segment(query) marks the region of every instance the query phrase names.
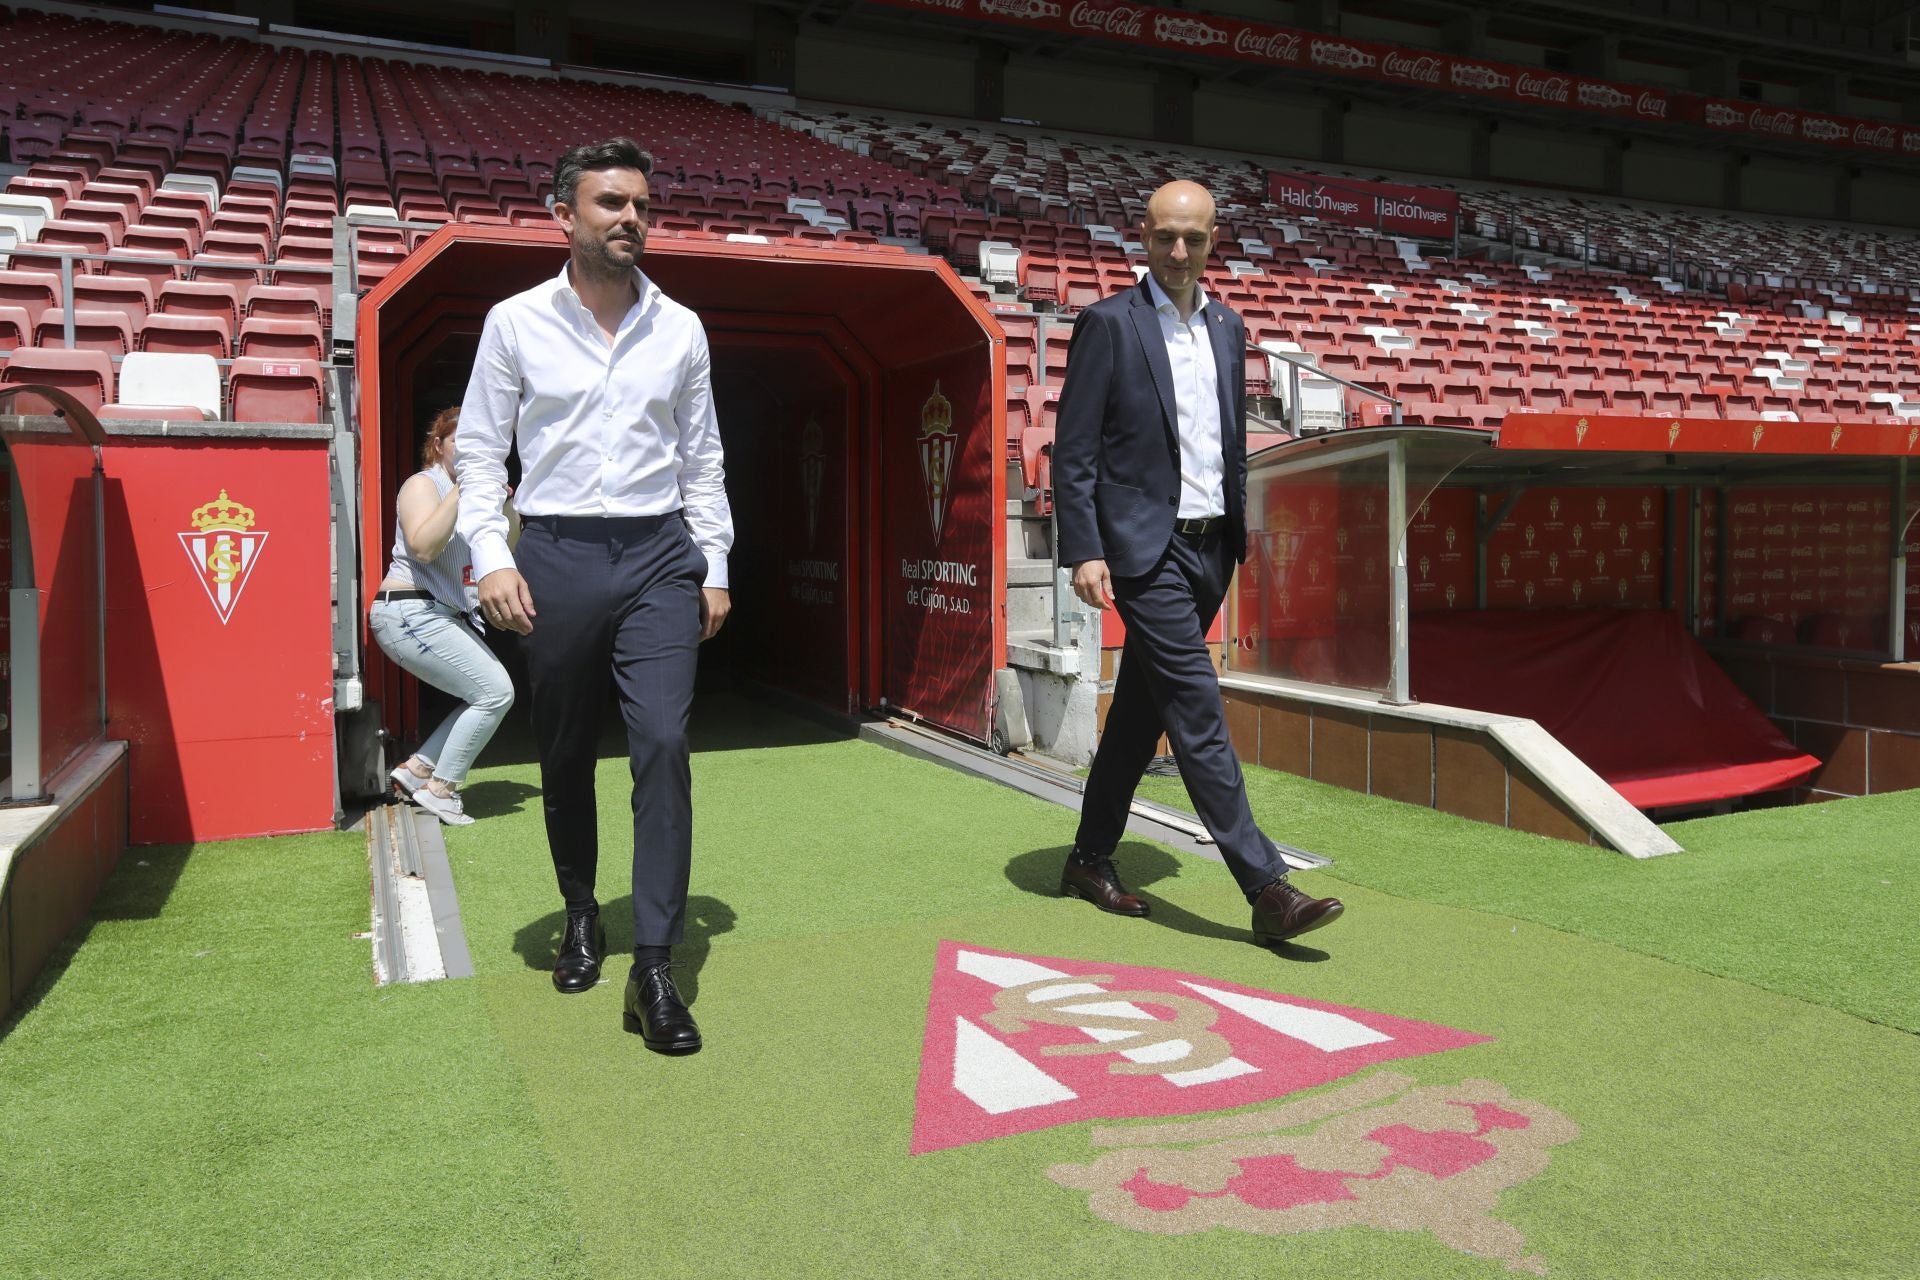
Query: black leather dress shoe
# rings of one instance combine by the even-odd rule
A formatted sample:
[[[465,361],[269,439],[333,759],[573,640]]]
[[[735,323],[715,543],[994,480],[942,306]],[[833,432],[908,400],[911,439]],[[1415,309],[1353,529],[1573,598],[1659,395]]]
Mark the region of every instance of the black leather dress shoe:
[[[665,1054],[690,1054],[700,1050],[702,1042],[696,1023],[672,982],[669,963],[660,962],[643,967],[636,965],[631,972],[625,993],[623,1025],[628,1032],[641,1035],[649,1048]]]
[[[1337,899],[1312,897],[1295,888],[1284,878],[1267,886],[1252,904],[1252,930],[1256,944],[1272,945],[1332,923],[1344,912],[1343,904]]]
[[[553,984],[558,991],[569,994],[584,992],[596,986],[600,978],[602,957],[605,950],[605,937],[596,909],[578,914],[569,914],[553,972]]]
[[[1111,857],[1101,857],[1085,863],[1069,860],[1063,869],[1060,891],[1063,896],[1076,897],[1092,903],[1105,912],[1134,917],[1146,917],[1149,913],[1148,904],[1126,891],[1120,882]]]

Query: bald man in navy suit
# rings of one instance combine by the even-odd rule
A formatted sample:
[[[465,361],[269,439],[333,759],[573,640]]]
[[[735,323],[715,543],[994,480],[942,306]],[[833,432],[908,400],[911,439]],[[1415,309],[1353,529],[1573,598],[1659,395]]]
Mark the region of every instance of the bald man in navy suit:
[[[1088,307],[1076,321],[1059,405],[1054,467],[1059,561],[1072,567],[1074,591],[1089,607],[1118,610],[1127,634],[1115,692],[1085,790],[1080,824],[1060,889],[1117,915],[1146,916],[1148,904],[1122,887],[1112,860],[1137,786],[1164,731],[1197,811],[1251,905],[1254,941],[1271,945],[1330,923],[1344,911],[1339,900],[1313,898],[1290,885],[1277,847],[1256,825],[1228,734],[1217,676],[1205,638],[1245,549],[1245,322],[1200,288],[1200,276],[1217,237],[1214,200],[1202,186],[1185,181],[1166,184],[1149,199],[1141,230],[1150,270],[1137,286]]]

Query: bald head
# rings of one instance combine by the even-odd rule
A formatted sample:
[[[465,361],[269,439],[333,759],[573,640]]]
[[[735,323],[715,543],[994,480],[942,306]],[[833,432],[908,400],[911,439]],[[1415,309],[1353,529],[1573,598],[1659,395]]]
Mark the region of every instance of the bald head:
[[[1215,203],[1209,192],[1199,184],[1190,181],[1178,180],[1166,184],[1154,192],[1147,204],[1144,226],[1150,228],[1158,222],[1173,218],[1194,218],[1211,228],[1215,219]]]
[[[1215,203],[1205,187],[1189,181],[1173,181],[1161,187],[1149,198],[1140,233],[1147,252],[1150,275],[1185,317],[1197,303],[1196,286],[1215,242]]]

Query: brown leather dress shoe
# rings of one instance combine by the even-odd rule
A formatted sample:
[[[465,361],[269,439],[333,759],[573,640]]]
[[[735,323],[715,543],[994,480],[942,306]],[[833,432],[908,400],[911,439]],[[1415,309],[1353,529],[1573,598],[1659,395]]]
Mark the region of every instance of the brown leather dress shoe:
[[[1270,946],[1331,923],[1343,913],[1344,907],[1339,900],[1331,898],[1314,898],[1293,887],[1286,879],[1279,879],[1263,890],[1252,905],[1252,930],[1257,944]]]
[[[1127,892],[1119,881],[1111,857],[1100,857],[1089,863],[1078,863],[1070,859],[1063,869],[1060,891],[1063,896],[1079,898],[1092,903],[1105,912],[1135,917],[1146,917],[1149,913],[1148,905],[1139,898]]]

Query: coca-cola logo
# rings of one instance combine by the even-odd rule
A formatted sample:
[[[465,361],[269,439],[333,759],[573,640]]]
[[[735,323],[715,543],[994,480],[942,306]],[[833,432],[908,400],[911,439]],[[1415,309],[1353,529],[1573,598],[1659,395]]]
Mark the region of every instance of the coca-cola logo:
[[[1852,137],[1854,145],[1891,150],[1895,144],[1896,131],[1891,125],[1874,128],[1864,124],[1855,127]]]
[[[1451,82],[1456,87],[1489,92],[1505,90],[1511,82],[1511,78],[1483,65],[1456,62],[1451,69]]]
[[[1232,50],[1237,54],[1263,58],[1271,61],[1289,63],[1297,62],[1299,56],[1300,36],[1295,33],[1276,31],[1261,33],[1249,28],[1242,28],[1235,33]]]
[[[1521,73],[1515,85],[1514,92],[1520,97],[1564,105],[1568,101],[1571,85],[1569,78],[1560,76],[1538,77],[1528,73]]]
[[[1768,111],[1763,108],[1755,108],[1748,117],[1748,127],[1753,131],[1791,137],[1795,132],[1795,114],[1787,110]]]
[[[1333,41],[1315,40],[1311,46],[1310,58],[1314,63],[1348,71],[1369,69],[1377,62],[1373,56],[1360,49]]]
[[[1425,84],[1437,84],[1440,79],[1442,67],[1441,59],[1435,56],[1406,56],[1394,51],[1382,61],[1380,69],[1384,75]]]
[[[1162,14],[1154,19],[1155,37],[1161,41],[1200,46],[1226,42],[1227,38],[1224,32],[1203,22]]]
[[[1646,118],[1666,119],[1670,100],[1664,95],[1648,91],[1640,94],[1635,104],[1635,114]]]
[[[1105,8],[1085,0],[1078,0],[1069,16],[1069,24],[1073,29],[1093,31],[1115,36],[1138,38],[1143,34],[1145,16],[1147,11],[1143,8],[1120,6]]]
[[[1606,110],[1616,110],[1628,104],[1631,100],[1630,96],[1607,85],[1589,82],[1581,83],[1578,89],[1578,102],[1585,107]]]

